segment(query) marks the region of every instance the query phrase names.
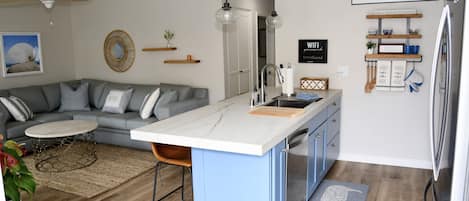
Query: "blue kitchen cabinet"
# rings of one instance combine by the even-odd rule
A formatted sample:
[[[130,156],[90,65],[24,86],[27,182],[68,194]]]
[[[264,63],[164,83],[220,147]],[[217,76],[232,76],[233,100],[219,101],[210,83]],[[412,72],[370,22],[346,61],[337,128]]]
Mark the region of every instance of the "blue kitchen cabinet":
[[[192,148],[192,154],[193,170],[192,175],[193,179],[194,201],[248,201],[252,200],[261,201],[286,201],[286,197],[287,191],[286,187],[287,181],[286,174],[287,158],[285,150],[286,146],[286,141],[284,140],[262,156],[257,156],[225,152]],[[326,175],[329,170],[337,159],[340,149],[340,97],[325,108],[308,122],[308,144],[306,197],[310,198]]]
[[[285,141],[283,141],[262,156],[257,156],[215,151],[192,148],[194,200],[197,201],[247,201],[251,200],[262,201],[285,201],[286,165]]]
[[[310,121],[308,156],[307,181],[307,198],[311,197],[334,163],[337,159],[340,151],[340,106],[341,100],[339,98],[335,100],[326,108]]]
[[[325,173],[326,169],[326,153],[325,149],[324,142],[326,131],[326,124],[323,123],[315,130],[309,134],[308,161],[307,184],[307,197],[310,197],[321,181],[322,177]]]

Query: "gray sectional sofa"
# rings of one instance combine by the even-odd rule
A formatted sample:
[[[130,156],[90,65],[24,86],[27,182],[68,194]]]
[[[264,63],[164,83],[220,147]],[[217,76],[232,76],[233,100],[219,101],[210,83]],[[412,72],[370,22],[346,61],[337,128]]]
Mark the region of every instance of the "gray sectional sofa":
[[[89,79],[83,79],[66,82],[72,87],[76,87],[85,82],[89,84],[89,100],[91,111],[78,111],[58,112],[61,102],[61,95],[59,83],[37,86],[0,90],[0,96],[6,97],[11,96],[15,96],[20,98],[25,101],[34,113],[34,118],[26,122],[17,122],[10,116],[7,109],[0,103],[0,133],[5,135],[4,140],[14,140],[21,143],[26,143],[26,147],[30,148],[32,140],[23,133],[29,127],[43,123],[55,121],[76,119],[83,120],[92,120],[97,122],[99,126],[95,133],[95,138],[98,143],[112,144],[122,146],[140,149],[150,150],[150,144],[131,140],[130,137],[130,130],[156,122],[184,112],[208,105],[209,101],[208,96],[208,89],[200,88],[193,88],[188,86],[168,84],[152,85],[146,85],[119,83]],[[108,93],[113,89],[129,89],[133,88],[133,94],[125,114],[116,114],[106,113],[101,111]],[[160,88],[162,94],[169,93],[175,94],[173,99],[169,103],[159,104],[154,109],[154,115],[149,119],[144,120],[139,117],[139,109],[144,99],[145,95],[156,89]]]

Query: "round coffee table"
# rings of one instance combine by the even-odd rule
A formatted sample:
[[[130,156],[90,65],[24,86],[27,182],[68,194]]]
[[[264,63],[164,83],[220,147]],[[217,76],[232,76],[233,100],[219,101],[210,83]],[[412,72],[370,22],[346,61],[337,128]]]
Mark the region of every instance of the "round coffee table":
[[[97,123],[92,121],[74,120],[70,120],[68,121],[60,121],[41,124],[27,129],[25,134],[33,139],[33,149],[36,169],[42,172],[64,172],[83,168],[92,165],[97,159],[95,148],[96,143],[95,143],[93,131],[98,127]]]

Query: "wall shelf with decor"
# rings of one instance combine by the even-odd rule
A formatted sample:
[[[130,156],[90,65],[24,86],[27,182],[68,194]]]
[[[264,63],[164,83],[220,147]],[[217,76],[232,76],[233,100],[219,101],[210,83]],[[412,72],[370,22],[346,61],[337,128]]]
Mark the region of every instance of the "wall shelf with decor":
[[[420,76],[422,73],[416,73],[415,64],[423,61],[423,57],[419,53],[420,45],[411,45],[411,39],[421,39],[422,36],[417,29],[411,29],[411,19],[422,18],[422,14],[415,11],[404,13],[400,12],[390,13],[385,13],[366,15],[366,19],[377,20],[378,25],[377,29],[370,29],[366,38],[370,40],[366,45],[368,49],[368,54],[365,54],[364,59],[366,63],[366,68],[367,80],[365,84],[365,93],[370,93],[375,90],[384,91],[405,91],[411,76]],[[383,29],[383,21],[386,19],[405,19],[405,33],[393,33],[393,28]],[[405,40],[405,43],[382,43],[383,40],[397,40]],[[414,63],[412,70],[407,72],[407,63]],[[418,84],[417,88],[424,82]],[[372,41],[377,39],[377,43]],[[413,91],[418,93],[418,89]]]
[[[418,54],[366,54],[365,56],[365,60],[368,61],[386,60],[397,59],[401,60],[405,60],[409,62],[422,62],[422,55]]]
[[[144,48],[141,50],[145,52],[160,51],[174,51],[178,49],[175,47],[155,47],[153,48]]]
[[[201,60],[165,60],[164,63],[167,64],[196,64],[201,62]]]
[[[391,19],[408,18],[422,18],[423,16],[423,14],[419,13],[415,13],[413,14],[371,14],[366,16],[368,20],[369,19]]]
[[[420,34],[394,34],[390,35],[378,34],[368,34],[367,37],[367,39],[421,39],[422,37],[422,35]]]

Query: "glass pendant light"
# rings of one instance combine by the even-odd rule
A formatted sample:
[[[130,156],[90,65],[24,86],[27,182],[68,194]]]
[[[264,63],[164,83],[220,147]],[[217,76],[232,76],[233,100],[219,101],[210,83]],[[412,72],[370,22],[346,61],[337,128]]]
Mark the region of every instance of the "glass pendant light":
[[[51,27],[54,26],[54,22],[52,14],[52,10],[54,6],[55,2],[55,0],[40,0],[41,2],[47,10],[49,14],[49,24]]]
[[[224,24],[230,24],[234,23],[237,19],[237,17],[229,3],[228,0],[226,0],[222,8],[219,9],[216,14],[216,18],[219,23]]]
[[[275,9],[275,1],[274,3],[274,9],[271,14],[271,15],[267,17],[266,22],[268,28],[273,29],[277,29],[281,27],[283,22],[281,18],[278,14],[276,10]]]
[[[48,9],[52,9],[55,3],[55,0],[40,0],[43,5]]]

